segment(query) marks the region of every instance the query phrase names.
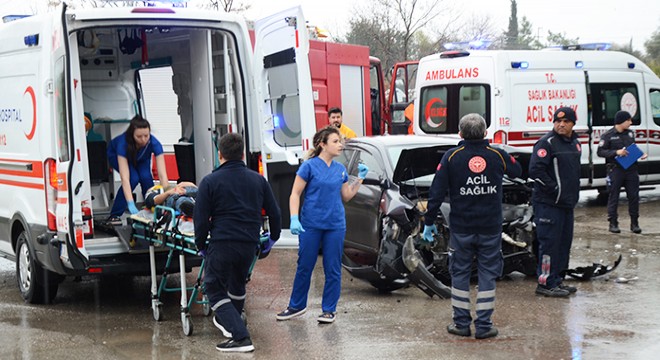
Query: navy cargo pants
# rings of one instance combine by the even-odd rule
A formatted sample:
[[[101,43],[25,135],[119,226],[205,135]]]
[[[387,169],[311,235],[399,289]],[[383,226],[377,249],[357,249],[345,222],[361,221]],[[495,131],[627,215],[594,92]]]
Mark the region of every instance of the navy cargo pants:
[[[549,289],[555,288],[561,284],[563,279],[562,272],[568,268],[570,252],[573,238],[574,218],[574,209],[557,207],[538,202],[534,202],[533,206],[534,210],[534,221],[536,225],[537,237],[539,248],[539,261],[537,269],[538,280],[538,284]]]
[[[476,257],[478,273],[478,288],[476,306],[477,319],[474,321],[476,332],[481,333],[488,331],[492,326],[491,316],[494,310],[496,279],[501,276],[503,265],[503,260],[501,252],[501,233],[489,235],[477,234],[458,234],[452,231],[450,237],[449,262],[452,281],[452,296],[453,318],[455,325],[459,328],[468,328],[472,320],[470,313],[470,291],[469,287],[473,261]]]
[[[608,212],[608,220],[611,222],[617,222],[618,218],[618,205],[620,194],[620,189],[622,186],[625,188],[628,204],[629,215],[634,222],[639,218],[639,175],[637,169],[630,169],[626,170],[616,165],[609,174],[611,185],[609,191],[608,204],[607,208]]]
[[[244,306],[246,295],[246,283],[250,268],[255,256],[256,243],[246,242],[210,241],[208,245],[204,273],[204,279],[205,291],[216,317],[224,328],[231,333],[234,340],[241,340],[250,336],[241,315]]]

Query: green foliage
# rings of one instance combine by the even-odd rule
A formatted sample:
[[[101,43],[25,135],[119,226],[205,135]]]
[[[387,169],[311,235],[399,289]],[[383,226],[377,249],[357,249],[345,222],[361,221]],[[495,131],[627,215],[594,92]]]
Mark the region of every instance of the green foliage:
[[[504,45],[504,49],[518,49],[519,43],[518,45],[519,30],[517,16],[517,5],[516,0],[511,0],[511,16],[509,17],[509,21],[508,30],[505,34]]]

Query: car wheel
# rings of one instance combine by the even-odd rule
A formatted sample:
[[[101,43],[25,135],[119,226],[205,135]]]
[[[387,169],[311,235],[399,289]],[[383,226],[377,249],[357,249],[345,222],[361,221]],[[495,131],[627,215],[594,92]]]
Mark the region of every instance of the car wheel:
[[[32,250],[29,244],[26,232],[22,231],[19,235],[17,240],[16,263],[16,271],[18,286],[24,300],[29,303],[36,304],[50,304],[56,295],[61,277],[43,268],[32,255]]]

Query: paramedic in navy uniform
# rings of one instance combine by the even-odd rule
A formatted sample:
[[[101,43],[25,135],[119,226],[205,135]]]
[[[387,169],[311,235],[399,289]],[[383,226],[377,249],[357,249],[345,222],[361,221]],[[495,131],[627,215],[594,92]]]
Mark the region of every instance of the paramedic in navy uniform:
[[[476,258],[478,270],[478,285],[475,326],[475,338],[484,339],[496,336],[498,332],[492,323],[491,316],[494,310],[496,279],[501,275],[503,264],[501,252],[502,226],[502,179],[505,174],[512,178],[520,176],[522,171],[519,163],[505,151],[490,147],[486,139],[486,122],[479,114],[467,114],[459,121],[459,134],[464,140],[444,154],[433,179],[425,222],[423,237],[427,242],[433,242],[433,233],[438,233],[434,222],[439,208],[448,192],[451,207],[450,220],[450,240],[449,257],[452,286],[453,323],[446,328],[449,333],[461,336],[471,336],[470,325],[472,321],[470,313],[470,281],[473,259]]]
[[[642,232],[638,222],[639,214],[639,178],[637,162],[633,163],[628,169],[624,169],[615,159],[618,155],[624,157],[628,155],[627,147],[635,142],[635,133],[629,129],[632,124],[632,116],[626,111],[618,111],[615,115],[615,125],[601,136],[597,152],[598,156],[606,158],[607,174],[611,183],[609,187],[608,210],[609,231],[613,233],[619,233],[621,232],[618,226],[618,214],[617,209],[621,186],[624,186],[628,201],[628,208],[631,221],[630,228],[632,232],[638,234]],[[648,156],[644,153],[640,159],[645,160]]]
[[[288,307],[276,315],[277,320],[288,320],[306,312],[311,276],[317,260],[320,248],[322,248],[325,281],[322,299],[322,313],[317,319],[319,323],[333,323],[336,316],[336,307],[340,296],[343,244],[346,230],[344,202],[348,201],[354,197],[369,170],[365,164],[358,164],[358,178],[350,182],[345,166],[333,159],[340,155],[343,149],[342,136],[339,129],[333,126],[327,126],[316,133],[313,138],[313,149],[311,149],[307,160],[302,163],[296,174],[289,201],[291,216],[291,234],[299,235],[299,243],[297,267],[290,299]],[[299,218],[300,198],[304,192],[304,201]]]
[[[581,147],[577,134],[572,130],[578,117],[571,107],[561,107],[556,110],[553,117],[553,129],[535,143],[530,161],[529,176],[534,182],[532,200],[539,247],[538,253],[539,263],[537,268],[538,282],[536,294],[551,297],[567,297],[578,290],[574,287],[562,284],[564,271],[568,268],[574,225],[574,208],[579,198],[580,182]]]
[[[217,349],[224,352],[249,352],[254,350],[247,327],[241,316],[246,296],[246,283],[259,241],[262,222],[262,208],[269,218],[270,239],[266,251],[279,239],[281,230],[281,213],[270,186],[265,178],[254,171],[247,168],[243,160],[244,143],[240,134],[230,133],[221,137],[218,145],[220,161],[220,166],[202,180],[198,189],[194,210],[195,242],[200,254],[205,257],[204,282],[211,308],[215,311],[213,322],[229,340],[217,345]]]
[[[112,139],[108,148],[107,154],[111,167],[120,173],[121,185],[117,192],[111,212],[109,222],[116,224],[121,223],[120,217],[127,208],[132,215],[138,213],[132,193],[139,183],[141,186],[143,198],[149,188],[155,186],[151,168],[152,153],[155,155],[157,170],[160,182],[166,189],[169,185],[162,145],[150,132],[150,125],[148,121],[137,114],[130,122],[126,132]]]

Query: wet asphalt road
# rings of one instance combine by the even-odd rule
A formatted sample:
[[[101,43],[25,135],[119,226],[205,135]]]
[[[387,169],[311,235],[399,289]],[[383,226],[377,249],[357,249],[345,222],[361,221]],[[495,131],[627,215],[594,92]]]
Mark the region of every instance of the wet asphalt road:
[[[642,235],[630,234],[627,216],[621,216],[622,235],[608,234],[604,206],[595,203],[595,192],[581,192],[582,200],[576,210],[576,229],[571,261],[573,267],[601,261],[613,261],[620,252],[623,256],[622,264],[611,275],[588,282],[573,282],[580,290],[568,300],[534,296],[535,280],[515,274],[498,282],[496,310],[493,319],[501,334],[490,341],[456,337],[446,333],[445,327],[451,320],[450,300],[431,299],[414,287],[384,295],[345,272],[336,324],[320,325],[315,321],[319,313],[323,281],[320,263],[313,278],[307,315],[285,322],[277,322],[273,315],[287,305],[295,268],[296,252],[291,249],[276,249],[270,257],[258,263],[248,287],[247,309],[251,334],[257,351],[251,354],[221,354],[214,347],[223,339],[208,317],[203,317],[201,305],[192,308],[194,332],[190,337],[184,336],[179,316],[179,293],[164,296],[164,321],[154,322],[150,306],[150,277],[127,277],[104,279],[84,278],[78,282],[68,279],[61,285],[54,304],[47,306],[25,305],[17,291],[13,264],[0,258],[0,359],[206,359],[210,358],[261,359],[601,359],[657,359],[660,352],[660,308],[657,300],[660,296],[660,190],[642,191],[641,217]],[[625,283],[616,278],[635,279]],[[626,214],[627,208],[622,206],[619,213]]]

